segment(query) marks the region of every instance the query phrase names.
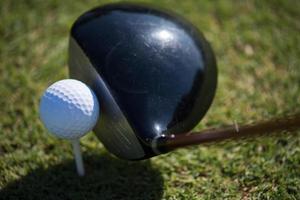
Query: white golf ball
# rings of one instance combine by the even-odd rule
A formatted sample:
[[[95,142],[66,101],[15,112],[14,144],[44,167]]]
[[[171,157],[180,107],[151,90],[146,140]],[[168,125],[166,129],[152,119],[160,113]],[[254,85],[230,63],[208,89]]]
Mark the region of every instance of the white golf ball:
[[[40,117],[42,121],[45,126],[51,133],[60,138],[67,139],[72,139],[79,138],[86,134],[87,132],[91,131],[97,122],[99,115],[99,104],[97,98],[92,90],[88,86],[81,82],[77,80],[71,79],[66,79],[57,82],[51,85],[44,93],[41,99],[40,104]]]

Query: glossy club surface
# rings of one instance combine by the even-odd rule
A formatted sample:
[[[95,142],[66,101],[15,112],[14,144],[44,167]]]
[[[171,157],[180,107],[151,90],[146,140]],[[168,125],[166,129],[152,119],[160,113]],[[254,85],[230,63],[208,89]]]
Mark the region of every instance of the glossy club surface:
[[[170,13],[145,6],[129,4],[114,4],[96,8],[85,13],[77,19],[71,30],[69,67],[71,77],[81,80],[93,88],[103,108],[103,114],[94,130],[96,134],[106,147],[116,155],[126,159],[142,159],[159,154],[159,149],[153,149],[153,141],[164,134],[175,134],[190,131],[204,116],[212,102],[215,92],[217,81],[217,74],[215,57],[208,43],[200,32],[193,26],[182,18]],[[130,149],[136,147],[135,156],[128,156]],[[123,147],[117,147],[122,139],[130,142],[122,143]]]

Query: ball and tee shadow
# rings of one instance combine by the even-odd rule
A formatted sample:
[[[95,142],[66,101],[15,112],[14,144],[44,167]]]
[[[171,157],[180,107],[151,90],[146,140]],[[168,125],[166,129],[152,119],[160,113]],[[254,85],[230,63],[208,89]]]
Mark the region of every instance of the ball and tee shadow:
[[[107,153],[100,155],[83,155],[86,171],[85,177],[79,177],[76,172],[74,160],[67,160],[57,165],[45,169],[39,168],[29,173],[25,176],[5,186],[0,192],[0,199],[41,199],[45,200],[56,199],[87,199],[91,200],[96,199],[149,199],[158,200],[162,198],[164,181],[162,176],[158,169],[153,168],[149,160],[138,162],[130,162],[121,160],[113,157]]]

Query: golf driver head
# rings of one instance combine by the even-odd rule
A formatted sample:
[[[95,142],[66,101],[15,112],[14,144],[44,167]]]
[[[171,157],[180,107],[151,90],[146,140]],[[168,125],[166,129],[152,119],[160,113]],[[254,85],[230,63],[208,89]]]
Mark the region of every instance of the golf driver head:
[[[217,72],[214,54],[209,44],[199,30],[182,18],[174,14],[147,6],[132,4],[111,4],[90,10],[79,17],[74,24],[71,30],[69,48],[69,67],[70,77],[84,82],[93,89],[101,105],[102,114],[93,130],[98,138],[109,151],[118,157],[130,160],[138,160],[151,157],[161,153],[154,143],[157,139],[166,135],[177,134],[190,131],[203,117],[213,101],[217,83]]]

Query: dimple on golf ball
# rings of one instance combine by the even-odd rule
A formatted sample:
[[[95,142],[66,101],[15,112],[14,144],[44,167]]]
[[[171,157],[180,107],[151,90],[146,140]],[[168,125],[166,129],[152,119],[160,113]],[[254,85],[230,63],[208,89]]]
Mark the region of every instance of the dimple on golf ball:
[[[92,90],[86,85],[80,81],[72,79],[67,79],[56,82],[46,89],[42,97],[40,103],[40,117],[42,121],[45,126],[51,133],[60,138],[67,139],[72,139],[79,138],[86,134],[87,132],[91,131],[97,122],[99,115],[99,104],[96,96]]]

